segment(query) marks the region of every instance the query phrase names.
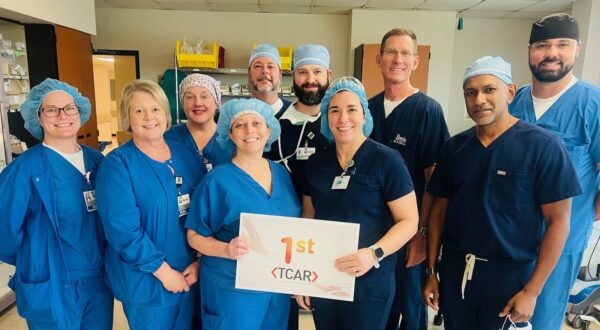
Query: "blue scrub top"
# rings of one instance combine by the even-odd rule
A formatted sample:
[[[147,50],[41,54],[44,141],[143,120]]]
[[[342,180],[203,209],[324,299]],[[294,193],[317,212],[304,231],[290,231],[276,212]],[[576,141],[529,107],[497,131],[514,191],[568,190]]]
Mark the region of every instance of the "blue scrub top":
[[[433,99],[422,93],[418,92],[409,96],[391,112],[387,118],[385,117],[384,100],[384,93],[382,92],[369,100],[369,108],[373,117],[374,126],[370,138],[400,152],[405,161],[413,182],[418,203],[420,207],[425,187],[424,169],[434,166],[444,142],[449,139],[449,134],[441,105]]]
[[[85,175],[54,150],[44,147],[44,152],[52,177],[56,199],[56,209],[62,249],[66,260],[68,260],[67,266],[71,280],[100,274],[103,264],[103,257],[106,244],[100,222],[97,218],[97,211],[88,212],[85,203],[83,192],[95,189],[95,183],[96,171],[101,159],[96,159],[87,153],[83,151],[85,171],[90,173],[90,183],[88,184]]]
[[[442,242],[444,248],[459,253],[473,253],[479,257],[505,261],[528,262],[536,260],[545,225],[540,205],[562,200],[582,193],[574,168],[564,148],[556,137],[540,128],[522,121],[518,121],[489,145],[485,148],[477,138],[475,127],[454,136],[444,146],[427,190],[435,196],[449,198],[450,202],[447,210]]]
[[[171,127],[164,135],[165,140],[177,142],[183,144],[189,148],[192,152],[197,165],[206,168],[206,165],[210,163],[214,167],[223,163],[229,162],[231,159],[230,153],[223,149],[221,147],[216,141],[217,133],[214,134],[202,150],[199,149],[186,124],[179,124]]]
[[[192,206],[185,225],[199,234],[206,237],[211,236],[220,241],[227,243],[239,235],[240,212],[295,217],[300,217],[301,208],[287,171],[282,165],[269,161],[272,178],[272,192],[270,196],[254,179],[234,164],[230,162],[216,168],[205,176],[199,185],[192,199]],[[208,278],[216,284],[223,287],[234,288],[235,284],[236,261],[224,258],[211,256],[202,256],[201,261],[202,276]]]
[[[564,92],[547,111],[536,121],[531,91],[531,84],[521,87],[510,105],[510,112],[515,116],[525,121],[534,123],[558,136],[562,141],[575,167],[583,190],[583,194],[574,198],[572,205],[570,233],[563,253],[570,254],[582,252],[586,248],[595,214],[594,199],[599,187],[598,183],[599,175],[596,164],[600,163],[600,88],[581,81],[577,81],[574,85]]]
[[[332,185],[335,177],[340,175],[343,171],[339,164],[334,143],[324,150],[312,156],[306,166],[306,182],[303,194],[310,197],[315,211],[315,219],[339,221],[360,224],[358,249],[371,246],[384,236],[395,223],[387,203],[395,200],[413,191],[412,182],[404,161],[397,151],[371,140],[367,139],[359,148],[353,157],[354,165],[348,169],[346,175],[351,175],[347,189],[332,190]],[[386,275],[393,271],[395,264],[395,253],[384,258],[379,269],[372,269],[356,281],[357,288],[374,285]]]
[[[102,164],[97,177],[97,189],[96,193],[99,212],[109,245],[105,256],[108,281],[117,299],[130,303],[141,303],[158,307],[171,306],[188,298],[192,292],[174,294],[165,290],[160,282],[153,274],[165,260],[174,269],[181,272],[195,259],[195,252],[188,246],[186,232],[184,226],[185,216],[179,217],[178,202],[178,195],[192,194],[200,178],[204,173],[204,167],[199,170],[185,146],[175,142],[167,141],[171,154],[171,159],[164,163],[153,160],[136,147],[132,140],[108,154]],[[176,176],[182,177],[184,183],[178,186],[175,181]]]

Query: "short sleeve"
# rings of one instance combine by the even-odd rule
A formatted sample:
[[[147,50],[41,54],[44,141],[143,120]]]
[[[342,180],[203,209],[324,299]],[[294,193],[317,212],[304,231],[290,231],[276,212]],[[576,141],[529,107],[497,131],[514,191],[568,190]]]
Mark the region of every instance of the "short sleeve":
[[[446,142],[443,146],[434,171],[430,180],[427,187],[427,191],[434,196],[439,197],[443,197],[448,198],[452,197],[453,187],[451,176],[451,170],[449,162],[450,158],[450,143]]]
[[[219,196],[219,191],[213,184],[211,179],[212,175],[207,175],[200,183],[192,197],[191,206],[185,222],[185,227],[192,230],[205,237],[213,236],[220,230],[222,221],[221,220],[224,215],[220,216],[218,213],[220,209],[223,210],[227,207],[222,201],[223,196]]]
[[[386,202],[391,202],[408,194],[414,190],[411,177],[404,160],[399,152],[393,149],[388,149],[389,154],[385,155],[382,159],[381,173],[382,181],[383,195]]]
[[[582,191],[576,171],[570,158],[561,142],[554,136],[550,136],[549,140],[544,144],[536,163],[536,167],[534,183],[538,204],[545,204],[580,195]]]
[[[446,124],[441,106],[436,102],[431,99],[428,105],[422,136],[422,142],[418,152],[419,162],[422,166],[422,170],[434,165],[439,156],[440,151],[445,141],[449,139],[449,134],[447,124]]]

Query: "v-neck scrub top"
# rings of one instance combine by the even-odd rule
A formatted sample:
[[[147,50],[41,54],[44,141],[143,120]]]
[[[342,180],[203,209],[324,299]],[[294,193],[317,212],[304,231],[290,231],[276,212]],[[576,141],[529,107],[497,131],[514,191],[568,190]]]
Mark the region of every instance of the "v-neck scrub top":
[[[231,159],[231,155],[226,150],[222,149],[216,141],[217,133],[214,134],[202,150],[199,149],[186,124],[179,124],[171,127],[164,135],[165,140],[169,140],[183,144],[188,147],[193,154],[194,159],[198,166],[206,167],[206,163],[210,163],[213,167],[223,163],[229,162]]]
[[[377,242],[395,223],[387,203],[404,196],[413,191],[412,181],[405,164],[399,152],[374,141],[368,138],[359,148],[353,157],[354,165],[348,169],[346,175],[350,176],[347,188],[335,190],[331,188],[335,178],[343,172],[336,155],[335,143],[326,148],[310,157],[306,167],[306,183],[303,194],[310,197],[315,211],[315,219],[356,223],[360,224],[358,248],[366,248]],[[388,256],[380,262],[381,267],[377,271],[373,269],[357,279],[357,288],[366,285],[374,284],[381,279],[378,274],[387,274],[393,271],[395,263],[395,254]]]
[[[211,236],[220,241],[227,243],[239,235],[240,213],[242,212],[293,217],[299,217],[301,209],[289,176],[286,170],[282,165],[269,161],[272,178],[272,192],[270,196],[254,179],[241,169],[231,162],[215,168],[205,176],[199,185],[192,199],[191,208],[186,221],[186,227],[205,237]],[[201,276],[205,277],[221,287],[234,288],[235,282],[236,260],[204,255],[201,259]]]
[[[195,253],[188,245],[184,223],[186,216],[179,217],[178,194],[192,194],[200,178],[204,173],[204,167],[198,168],[194,161],[190,159],[190,152],[185,146],[171,141],[167,141],[171,154],[171,159],[164,163],[153,160],[136,147],[132,140],[108,154],[99,170],[96,196],[99,212],[109,244],[105,259],[108,280],[116,298],[128,303],[142,303],[151,306],[171,306],[188,298],[193,292],[172,293],[164,289],[161,283],[153,274],[165,260],[174,269],[181,272],[195,259]],[[181,177],[183,181],[179,188],[175,182],[175,176]]]
[[[450,198],[442,238],[443,248],[459,253],[472,253],[478,257],[502,261],[529,262],[537,258],[538,250],[545,227],[544,217],[540,206],[581,194],[581,189],[573,166],[563,146],[554,135],[529,123],[518,121],[485,148],[479,140],[474,127],[453,137],[443,146],[440,158],[428,187],[428,191],[437,197]]]

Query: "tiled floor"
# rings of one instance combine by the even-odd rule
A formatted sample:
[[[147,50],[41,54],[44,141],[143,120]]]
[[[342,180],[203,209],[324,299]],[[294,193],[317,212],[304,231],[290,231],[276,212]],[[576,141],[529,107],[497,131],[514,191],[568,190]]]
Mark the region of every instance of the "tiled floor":
[[[27,326],[24,320],[18,316],[15,305],[0,313],[0,330],[27,330]],[[118,330],[124,330],[128,329],[127,323],[122,310],[121,304],[116,300],[115,307],[114,322],[113,329]],[[311,314],[301,314],[300,319],[300,330],[315,330]],[[436,330],[444,329],[443,326],[438,327],[433,325],[431,320],[434,314],[430,309],[430,322],[429,329]],[[600,326],[593,325],[588,329],[593,330],[600,330]],[[563,330],[573,329],[572,328],[564,324]]]

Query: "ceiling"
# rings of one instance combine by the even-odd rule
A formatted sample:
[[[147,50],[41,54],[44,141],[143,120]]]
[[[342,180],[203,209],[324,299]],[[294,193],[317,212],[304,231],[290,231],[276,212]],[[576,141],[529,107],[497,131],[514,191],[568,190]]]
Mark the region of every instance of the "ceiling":
[[[480,18],[520,18],[535,19],[554,12],[570,11],[572,4],[575,0],[95,0],[96,8],[121,8],[171,10],[189,10],[229,12],[278,13],[311,14],[350,14],[352,9],[378,10],[418,10],[441,11],[456,11],[463,17]]]

